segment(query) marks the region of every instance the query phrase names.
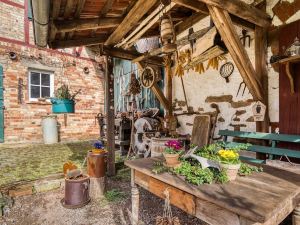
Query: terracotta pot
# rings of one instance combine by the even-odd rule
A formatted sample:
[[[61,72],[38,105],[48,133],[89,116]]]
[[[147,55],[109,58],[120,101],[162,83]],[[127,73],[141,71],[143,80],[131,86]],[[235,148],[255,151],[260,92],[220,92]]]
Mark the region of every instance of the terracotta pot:
[[[179,160],[178,161],[180,155],[178,154],[173,154],[163,153],[164,157],[166,161],[166,163],[168,166],[172,166],[176,165],[180,163]]]
[[[241,165],[242,164],[220,164],[221,168],[226,170],[227,175],[229,179],[229,181],[232,181],[236,179],[239,169]]]

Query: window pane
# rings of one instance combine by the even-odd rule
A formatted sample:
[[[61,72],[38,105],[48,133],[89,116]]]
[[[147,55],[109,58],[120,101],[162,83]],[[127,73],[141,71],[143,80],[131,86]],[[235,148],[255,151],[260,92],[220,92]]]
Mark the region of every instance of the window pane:
[[[44,86],[50,86],[50,74],[41,74],[42,83],[40,83]]]
[[[31,98],[40,98],[40,86],[31,86],[31,91],[30,89],[31,93]]]
[[[50,97],[50,87],[42,87],[42,93],[41,97]]]
[[[39,73],[31,72],[31,84],[40,85],[40,74]]]

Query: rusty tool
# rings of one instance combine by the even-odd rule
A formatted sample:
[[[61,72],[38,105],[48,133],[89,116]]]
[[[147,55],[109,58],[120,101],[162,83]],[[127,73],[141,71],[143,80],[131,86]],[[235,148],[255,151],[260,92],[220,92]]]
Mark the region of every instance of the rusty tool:
[[[244,29],[242,31],[242,35],[240,39],[242,42],[245,48],[246,46],[246,40],[248,40],[248,47],[250,47],[251,39],[250,35],[247,34],[248,31]]]
[[[240,91],[241,91],[243,97],[245,92],[246,86],[246,85],[244,81],[242,81],[239,86],[236,96],[237,97],[238,96]]]

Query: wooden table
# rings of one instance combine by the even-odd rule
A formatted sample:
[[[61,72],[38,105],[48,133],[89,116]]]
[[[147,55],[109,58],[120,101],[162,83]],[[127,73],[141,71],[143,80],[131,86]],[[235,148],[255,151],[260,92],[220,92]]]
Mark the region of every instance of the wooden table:
[[[145,158],[124,162],[131,169],[132,201],[132,220],[134,225],[138,224],[139,198],[139,186],[164,199],[163,191],[169,187],[170,199],[171,204],[200,219],[210,224],[215,225],[273,225],[278,224],[282,221],[294,210],[293,220],[294,225],[300,225],[300,175],[295,173],[268,166],[264,166],[264,172],[259,173],[255,173],[249,176],[239,177],[234,181],[224,184],[208,184],[197,186],[189,184],[180,177],[168,173],[156,174],[152,173],[153,163],[156,161],[162,161],[162,158]]]

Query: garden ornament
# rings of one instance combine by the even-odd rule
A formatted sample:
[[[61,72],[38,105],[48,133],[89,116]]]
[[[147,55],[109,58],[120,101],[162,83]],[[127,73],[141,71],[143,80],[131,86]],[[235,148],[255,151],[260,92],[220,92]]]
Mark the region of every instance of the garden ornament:
[[[194,154],[195,150],[196,151],[198,147],[197,145],[196,147],[189,150],[182,158],[186,159],[189,158],[193,158],[197,160],[201,165],[202,169],[204,169],[210,167],[215,168],[219,170],[220,170],[220,166],[219,163],[217,163],[213,161],[208,159]]]

